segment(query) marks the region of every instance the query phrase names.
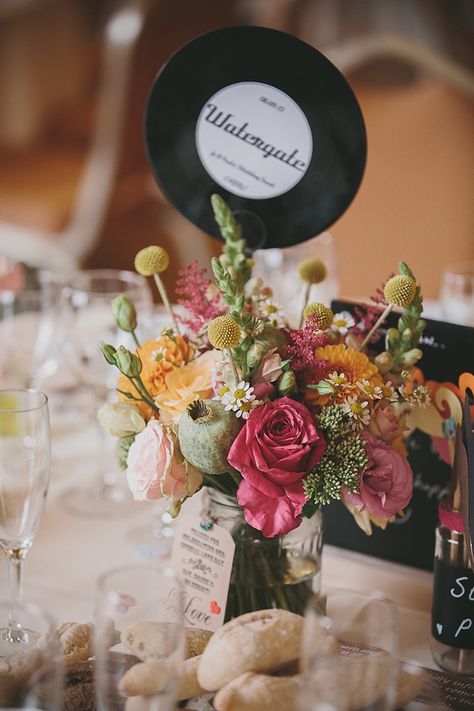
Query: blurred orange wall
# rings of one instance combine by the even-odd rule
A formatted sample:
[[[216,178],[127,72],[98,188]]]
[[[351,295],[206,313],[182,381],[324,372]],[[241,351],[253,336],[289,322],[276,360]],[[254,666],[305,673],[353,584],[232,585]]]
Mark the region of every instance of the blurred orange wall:
[[[474,172],[474,128],[472,100],[442,83],[426,79],[412,84],[387,88],[351,83],[365,118],[368,137],[368,162],[362,185],[353,203],[331,230],[335,237],[340,257],[341,293],[346,296],[367,296],[395,269],[400,258],[407,261],[422,284],[426,297],[437,297],[441,269],[447,262],[474,259],[474,215],[472,191]]]

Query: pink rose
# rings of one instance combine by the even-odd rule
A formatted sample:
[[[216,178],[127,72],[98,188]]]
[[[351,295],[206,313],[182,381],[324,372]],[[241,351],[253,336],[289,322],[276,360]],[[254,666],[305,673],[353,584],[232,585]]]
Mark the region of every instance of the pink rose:
[[[385,407],[378,406],[375,410],[369,426],[370,433],[376,438],[381,440],[388,444],[390,444],[406,430],[404,414],[399,407],[392,404]]]
[[[252,380],[252,384],[265,383],[271,383],[276,381],[282,373],[281,362],[281,357],[276,351],[276,349],[272,349],[266,353],[266,354],[261,361],[259,366]]]
[[[318,463],[324,452],[326,444],[316,427],[309,411],[305,405],[286,396],[273,402],[265,403],[254,410],[234,441],[228,456],[229,463],[242,474],[243,480],[240,484],[237,495],[238,503],[243,507],[246,522],[269,537],[287,533],[301,524],[300,515],[306,500],[301,479]]]
[[[346,490],[343,495],[343,500],[356,506],[360,511],[367,510],[371,516],[382,519],[388,519],[400,512],[410,501],[413,489],[413,478],[412,471],[406,459],[399,454],[391,447],[375,438],[368,432],[362,432],[361,437],[367,442],[367,453],[369,461],[367,469],[362,473],[360,483],[360,492],[356,494],[349,494]]]
[[[165,497],[173,501],[182,500],[186,495],[186,467],[175,459],[175,445],[173,440],[166,432],[156,419],[151,419],[144,430],[136,436],[135,440],[129,449],[127,463],[127,482],[135,500],[151,500]]]

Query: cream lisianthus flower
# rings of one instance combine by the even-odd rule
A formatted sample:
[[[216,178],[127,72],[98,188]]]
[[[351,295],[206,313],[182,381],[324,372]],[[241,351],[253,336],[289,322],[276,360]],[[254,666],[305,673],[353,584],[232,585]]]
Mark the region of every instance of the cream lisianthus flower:
[[[131,436],[139,433],[144,430],[146,423],[142,415],[136,406],[131,403],[125,403],[120,402],[116,403],[107,403],[101,406],[97,413],[97,417],[103,429],[108,433],[119,438]]]
[[[212,384],[213,370],[222,359],[222,354],[218,351],[211,349],[182,367],[173,370],[166,374],[164,381],[164,389],[155,397],[155,401],[160,410],[160,420],[167,424],[178,423],[180,417],[190,403],[198,398],[203,399],[211,397],[213,392]]]

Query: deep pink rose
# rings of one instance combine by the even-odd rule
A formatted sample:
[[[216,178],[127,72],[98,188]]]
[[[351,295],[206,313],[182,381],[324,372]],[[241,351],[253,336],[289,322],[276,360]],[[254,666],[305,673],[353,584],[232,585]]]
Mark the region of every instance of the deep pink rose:
[[[267,399],[271,399],[275,395],[276,391],[275,387],[272,383],[268,382],[262,382],[253,385],[255,397],[259,400]]]
[[[175,457],[175,446],[173,440],[166,432],[156,419],[152,419],[147,424],[146,428],[140,433],[136,437],[128,452],[127,465],[127,482],[135,500],[152,500],[164,497],[172,501],[178,501],[186,497],[186,468]]]
[[[237,497],[239,505],[244,508],[245,521],[268,537],[287,533],[301,524],[301,512],[306,500],[301,479],[318,463],[324,452],[326,444],[316,427],[313,418],[305,405],[286,396],[273,402],[267,402],[254,410],[234,441],[228,456],[229,463],[242,474],[243,480],[239,486]]]
[[[362,511],[366,509],[372,516],[383,519],[388,519],[400,512],[410,501],[413,489],[413,478],[412,471],[406,459],[399,454],[391,447],[383,442],[376,439],[368,432],[362,432],[361,437],[366,441],[369,464],[361,476],[359,494],[350,494],[344,491],[343,500],[354,505]]]

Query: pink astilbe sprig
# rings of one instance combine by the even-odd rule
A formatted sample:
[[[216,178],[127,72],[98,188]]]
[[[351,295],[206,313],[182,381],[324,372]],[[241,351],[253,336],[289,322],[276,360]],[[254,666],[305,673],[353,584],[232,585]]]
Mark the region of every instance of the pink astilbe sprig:
[[[309,378],[308,382],[318,382],[323,376],[325,362],[317,358],[315,354],[315,350],[330,343],[331,339],[329,333],[317,330],[314,317],[310,317],[306,320],[302,329],[289,329],[284,332],[288,343],[279,348],[282,359],[291,359],[291,368],[297,376],[305,380]]]
[[[178,298],[178,303],[188,312],[189,316],[177,316],[181,323],[188,329],[197,334],[201,334],[211,320],[216,317],[227,313],[219,292],[212,294],[213,282],[208,278],[207,271],[199,266],[198,261],[193,261],[180,270],[177,277],[175,292]]]
[[[352,329],[351,333],[355,336],[363,338],[368,334],[377,321],[387,304],[384,295],[384,283],[381,287],[377,288],[375,294],[370,297],[371,303],[355,306],[354,311],[357,322],[356,326]],[[376,343],[379,339],[381,335],[380,329],[376,330],[370,339],[369,343]]]

